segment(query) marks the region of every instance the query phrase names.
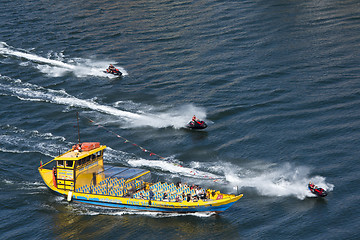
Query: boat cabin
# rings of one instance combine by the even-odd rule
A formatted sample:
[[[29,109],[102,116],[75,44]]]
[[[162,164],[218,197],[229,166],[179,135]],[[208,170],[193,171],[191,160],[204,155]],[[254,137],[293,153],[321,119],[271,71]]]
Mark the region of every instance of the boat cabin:
[[[61,155],[57,156],[54,160],[56,161],[56,165],[54,169],[55,186],[60,189],[69,190],[74,190],[76,185],[80,185],[87,184],[92,179],[96,185],[97,178],[93,180],[93,177],[97,173],[103,170],[103,153],[106,146],[100,146],[100,143],[96,142],[88,142],[90,143],[85,143],[74,145],[72,149]]]
[[[84,192],[85,189],[87,193],[106,194],[117,186],[124,191],[120,195],[124,195],[132,189],[144,188],[144,180],[151,178],[149,170],[112,166],[104,167],[103,156],[106,146],[102,146],[97,142],[85,142],[85,143],[74,145],[71,150],[54,158],[56,165],[53,170],[53,181],[55,186],[59,189]]]

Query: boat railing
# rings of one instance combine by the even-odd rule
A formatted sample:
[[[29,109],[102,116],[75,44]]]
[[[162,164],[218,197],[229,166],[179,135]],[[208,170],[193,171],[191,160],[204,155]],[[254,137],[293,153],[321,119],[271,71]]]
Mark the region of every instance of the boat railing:
[[[87,184],[77,188],[75,188],[76,193],[77,192],[95,194],[107,195],[120,196],[124,196],[128,193],[134,192],[134,193],[144,188],[145,186],[144,181],[142,180],[136,180],[136,179],[130,182],[129,182],[122,178],[107,178],[94,185],[92,180],[91,179],[90,184]]]
[[[56,160],[53,159],[49,161],[44,164],[41,164],[39,168],[40,169],[41,169],[50,163]]]

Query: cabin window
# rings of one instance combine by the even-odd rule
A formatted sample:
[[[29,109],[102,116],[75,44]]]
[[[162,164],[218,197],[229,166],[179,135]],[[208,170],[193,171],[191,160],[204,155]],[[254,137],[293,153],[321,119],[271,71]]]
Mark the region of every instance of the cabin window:
[[[72,168],[73,166],[73,161],[66,161],[66,167]]]
[[[62,167],[64,166],[64,161],[62,160],[58,160],[57,162],[57,166]]]
[[[102,155],[103,151],[100,151],[96,153],[98,158],[99,157]]]
[[[84,162],[84,159],[79,159],[81,160],[78,160],[76,164],[76,168],[83,166]]]

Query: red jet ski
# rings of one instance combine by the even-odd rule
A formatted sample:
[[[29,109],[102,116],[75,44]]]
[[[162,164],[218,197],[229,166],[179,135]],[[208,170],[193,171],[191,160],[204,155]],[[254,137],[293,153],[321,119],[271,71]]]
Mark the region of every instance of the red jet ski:
[[[122,76],[122,74],[119,69],[115,68],[114,66],[110,65],[110,67],[104,71],[105,73],[114,74],[112,75]]]
[[[319,197],[326,197],[327,195],[327,191],[325,189],[317,187],[317,186],[310,182],[308,185],[309,190],[314,194]]]
[[[193,120],[186,125],[187,128],[194,129],[204,129],[208,126],[207,125],[204,121],[201,121],[197,119],[195,120]]]

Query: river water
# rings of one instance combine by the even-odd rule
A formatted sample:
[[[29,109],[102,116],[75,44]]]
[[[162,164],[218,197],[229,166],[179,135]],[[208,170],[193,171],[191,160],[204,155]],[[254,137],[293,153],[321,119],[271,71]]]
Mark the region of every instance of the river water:
[[[360,22],[358,1],[168,1],[15,1],[1,1],[0,8],[0,192],[0,239],[153,239],[161,237],[168,239],[360,239],[359,187],[360,103]],[[45,186],[37,170],[40,161],[46,162],[78,142],[76,112],[80,115],[80,141],[98,141],[108,146],[104,161],[110,165],[150,169],[155,180],[195,183],[230,193],[243,193],[244,197],[222,214],[162,214],[98,208],[68,202],[61,197],[53,195]],[[208,123],[208,128],[201,131],[192,131],[184,127],[194,114]],[[316,198],[306,189],[309,180],[328,190],[329,194],[325,199]],[[111,62],[123,72],[123,78],[116,78],[103,72]],[[125,143],[124,138],[136,144]],[[89,122],[89,118],[99,125]]]

